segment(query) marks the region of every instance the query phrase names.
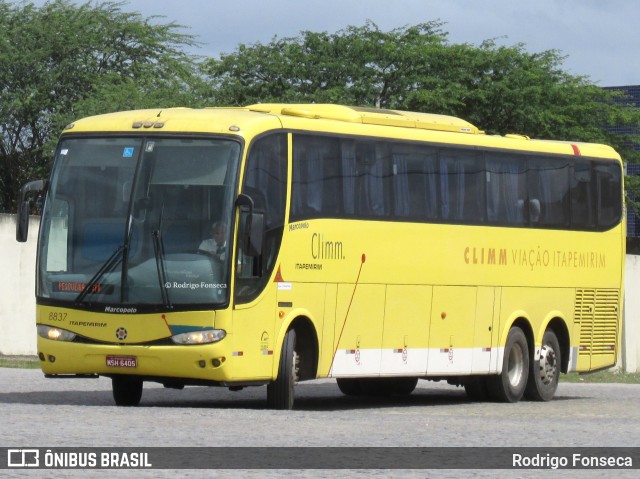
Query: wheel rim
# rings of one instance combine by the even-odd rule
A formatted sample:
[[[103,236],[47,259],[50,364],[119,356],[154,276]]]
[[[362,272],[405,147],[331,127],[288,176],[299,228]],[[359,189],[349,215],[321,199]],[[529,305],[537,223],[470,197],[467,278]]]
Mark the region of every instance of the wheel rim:
[[[552,348],[545,344],[541,349],[539,365],[539,370],[540,378],[543,384],[547,385],[553,382],[557,374],[557,364],[555,352]]]
[[[509,355],[508,364],[508,378],[509,382],[512,387],[517,387],[521,382],[523,377],[524,371],[524,352],[519,344],[514,344]]]
[[[299,380],[299,368],[300,358],[297,352],[294,349],[293,353],[292,368],[292,383],[297,383]]]

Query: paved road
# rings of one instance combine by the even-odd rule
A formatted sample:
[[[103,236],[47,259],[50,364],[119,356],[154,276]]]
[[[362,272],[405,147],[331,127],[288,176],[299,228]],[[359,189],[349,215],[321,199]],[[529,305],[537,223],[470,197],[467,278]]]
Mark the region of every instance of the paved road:
[[[221,388],[192,387],[177,391],[146,383],[141,404],[136,408],[118,408],[113,405],[109,380],[105,378],[64,380],[45,379],[39,370],[0,368],[0,447],[187,446],[414,446],[427,447],[454,446],[576,446],[640,446],[640,385],[560,384],[556,398],[548,403],[522,402],[515,404],[475,403],[468,401],[463,389],[440,383],[421,381],[412,396],[391,398],[355,398],[342,396],[333,380],[322,380],[298,385],[295,411],[265,411],[266,388],[249,388],[235,393]],[[379,471],[374,474],[380,477],[537,477],[544,471],[468,471]],[[369,476],[372,472],[302,471],[297,477]],[[554,471],[554,476],[561,474],[565,477],[599,477],[603,471]],[[215,477],[204,471],[181,471],[177,477]],[[251,477],[282,476],[276,471],[248,471]],[[88,477],[76,471],[56,471],[56,477]],[[176,477],[175,473],[157,470],[145,477]],[[216,477],[241,477],[238,471],[222,471]],[[630,471],[611,471],[617,477],[637,477]],[[113,477],[113,471],[92,471],[96,476]],[[127,476],[137,477],[141,472],[128,471]],[[22,471],[14,477],[25,477]]]

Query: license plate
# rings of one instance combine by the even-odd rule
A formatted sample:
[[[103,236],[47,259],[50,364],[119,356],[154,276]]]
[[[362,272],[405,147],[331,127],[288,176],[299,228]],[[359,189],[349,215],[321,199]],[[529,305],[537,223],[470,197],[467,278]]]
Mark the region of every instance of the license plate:
[[[137,368],[138,363],[136,356],[106,356],[106,367],[125,368]]]

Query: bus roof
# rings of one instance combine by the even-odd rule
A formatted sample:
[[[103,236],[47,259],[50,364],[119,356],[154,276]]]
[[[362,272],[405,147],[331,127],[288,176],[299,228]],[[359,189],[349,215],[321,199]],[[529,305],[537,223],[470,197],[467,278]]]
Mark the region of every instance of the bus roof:
[[[246,107],[251,111],[258,111],[311,119],[326,119],[346,122],[398,127],[477,134],[481,132],[472,124],[462,119],[450,116],[424,113],[361,107],[353,107],[329,104],[257,104]]]
[[[208,108],[202,109],[180,108],[157,109],[135,110],[104,114],[85,118],[76,121],[65,128],[64,133],[95,132],[111,133],[116,132],[128,132],[133,133],[142,131],[146,132],[163,133],[169,132],[173,133],[180,132],[226,134],[241,136],[250,136],[267,130],[283,128],[277,117],[257,112],[252,112],[245,108]]]
[[[486,134],[467,121],[451,116],[423,113],[329,104],[279,104],[269,103],[251,105],[244,107],[220,107],[199,109],[179,108],[136,110],[105,114],[81,119],[66,127],[64,133],[89,132],[128,132],[145,131],[157,133],[178,132],[229,134],[248,138],[269,130],[280,129],[337,133],[434,142],[503,149],[620,159],[616,151],[607,145],[579,142],[548,140],[532,140],[525,136],[513,134],[503,136]]]

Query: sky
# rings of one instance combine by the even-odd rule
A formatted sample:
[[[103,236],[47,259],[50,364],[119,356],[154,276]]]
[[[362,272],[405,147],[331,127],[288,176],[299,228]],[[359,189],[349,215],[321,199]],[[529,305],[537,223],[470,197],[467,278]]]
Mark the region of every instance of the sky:
[[[203,45],[190,53],[216,58],[220,53],[235,51],[240,44],[267,43],[274,38],[292,37],[304,30],[333,33],[350,25],[361,26],[368,20],[374,22],[382,31],[436,20],[442,21],[450,43],[466,43],[478,46],[483,40],[496,39],[498,44],[512,46],[522,42],[530,53],[554,49],[566,56],[563,66],[564,70],[574,75],[584,75],[600,86],[640,85],[640,62],[637,57],[640,46],[640,0],[263,0],[237,0],[231,1],[209,0],[125,0],[122,10],[139,12],[143,17],[161,16],[159,23],[176,23],[186,27],[182,32],[193,34]],[[45,0],[31,1],[37,5],[45,4]],[[87,1],[75,1],[80,5]]]

